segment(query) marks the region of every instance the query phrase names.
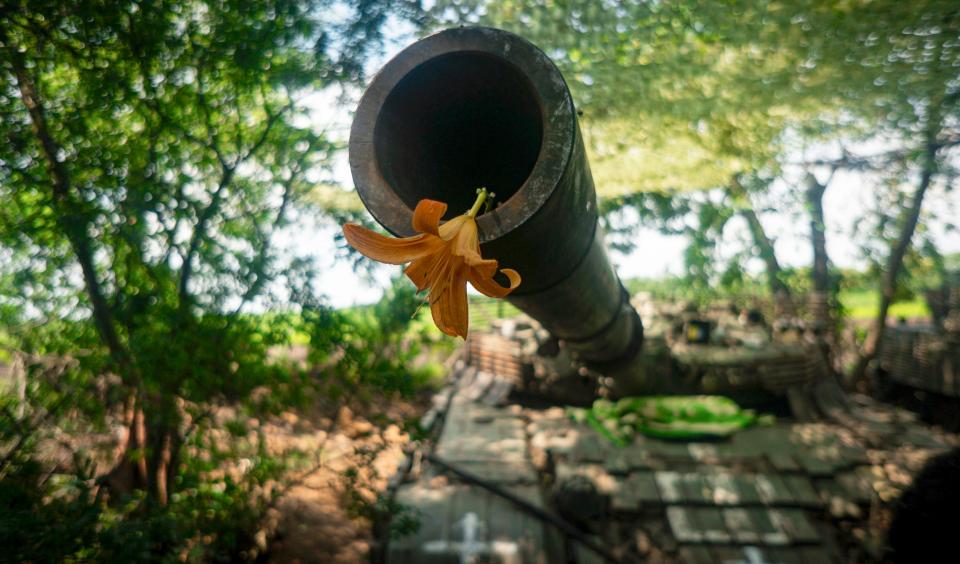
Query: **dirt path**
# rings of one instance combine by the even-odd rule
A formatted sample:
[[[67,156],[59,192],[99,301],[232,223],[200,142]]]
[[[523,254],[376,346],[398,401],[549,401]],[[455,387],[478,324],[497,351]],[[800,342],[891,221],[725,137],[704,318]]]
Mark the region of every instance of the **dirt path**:
[[[266,554],[266,561],[278,563],[352,563],[368,561],[372,541],[371,524],[361,513],[364,503],[373,503],[402,459],[402,448],[409,438],[396,423],[380,428],[345,407],[340,409],[330,434],[314,429],[312,424],[301,420],[265,429],[272,447],[309,449],[315,445],[319,448],[320,458],[316,469],[305,476],[283,496],[271,514],[268,528],[275,531]],[[414,403],[390,401],[388,419],[399,420],[420,413],[420,407]]]

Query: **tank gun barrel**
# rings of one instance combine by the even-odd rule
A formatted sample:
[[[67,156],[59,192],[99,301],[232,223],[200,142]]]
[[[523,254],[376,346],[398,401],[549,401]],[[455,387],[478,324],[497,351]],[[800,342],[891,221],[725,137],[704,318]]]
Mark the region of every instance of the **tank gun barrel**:
[[[524,283],[507,299],[539,322],[582,361],[605,373],[633,360],[643,339],[642,324],[608,258],[598,220],[596,194],[571,94],[559,70],[543,51],[517,35],[491,28],[469,27],[444,30],[410,45],[387,63],[371,82],[357,107],[349,143],[351,171],[360,197],[375,219],[395,236],[411,236],[412,211],[421,198],[431,198],[449,203],[448,219],[468,209],[481,185],[496,193],[497,207],[477,217],[482,253],[521,273]]]

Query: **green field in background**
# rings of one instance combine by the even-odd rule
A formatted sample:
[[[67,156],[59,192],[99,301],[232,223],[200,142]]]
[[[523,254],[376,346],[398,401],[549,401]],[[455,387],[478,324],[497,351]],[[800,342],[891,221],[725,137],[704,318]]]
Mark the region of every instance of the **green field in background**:
[[[839,298],[849,319],[871,319],[875,317],[879,308],[880,295],[877,291],[858,290],[841,292]],[[917,297],[913,299],[893,304],[890,310],[890,316],[895,318],[900,317],[908,318],[925,317],[930,315],[929,309],[921,297]]]
[[[470,296],[471,329],[483,330],[488,328],[492,320],[502,317],[507,318],[519,314],[519,310],[507,302],[488,298]],[[848,318],[856,320],[873,319],[876,315],[879,305],[879,295],[877,291],[864,290],[842,291],[839,298]],[[930,315],[929,309],[922,298],[918,297],[908,301],[898,302],[891,307],[890,316],[894,318],[901,317],[909,318],[926,317]]]

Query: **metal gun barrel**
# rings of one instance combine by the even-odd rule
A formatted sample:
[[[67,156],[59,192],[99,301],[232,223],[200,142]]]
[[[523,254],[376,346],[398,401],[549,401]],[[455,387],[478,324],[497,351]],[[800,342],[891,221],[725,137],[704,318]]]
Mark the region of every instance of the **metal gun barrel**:
[[[478,217],[482,254],[520,272],[524,283],[507,299],[534,318],[569,348],[579,359],[601,370],[629,362],[642,344],[642,324],[607,256],[599,224],[595,190],[571,94],[559,70],[543,51],[517,35],[491,28],[451,28],[416,42],[391,59],[373,79],[356,109],[349,145],[351,171],[361,199],[377,221],[396,236],[412,235],[412,211],[422,197],[449,203],[447,219],[465,212],[474,200],[476,188],[484,186],[496,193],[497,208]]]

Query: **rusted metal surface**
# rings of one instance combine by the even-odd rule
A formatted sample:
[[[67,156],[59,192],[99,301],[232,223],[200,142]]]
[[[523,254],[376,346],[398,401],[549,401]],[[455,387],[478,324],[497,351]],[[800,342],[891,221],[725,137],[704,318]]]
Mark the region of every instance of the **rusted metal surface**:
[[[517,35],[490,28],[456,28],[443,31],[410,45],[382,68],[361,99],[351,131],[350,166],[361,199],[379,223],[395,235],[411,235],[412,211],[422,197],[449,202],[448,218],[464,212],[473,200],[475,189],[484,186],[496,193],[500,205],[477,218],[483,253],[520,272],[524,282],[509,299],[561,340],[583,361],[605,368],[628,361],[638,351],[643,329],[607,256],[598,222],[596,196],[572,97],[558,69],[542,51]]]
[[[492,553],[491,562],[597,560],[578,543],[563,542],[543,512],[551,512],[591,533],[591,539],[622,562],[870,562],[884,562],[884,532],[897,498],[928,458],[958,446],[959,437],[919,423],[914,415],[858,395],[850,396],[842,417],[810,423],[781,418],[772,426],[753,426],[721,441],[665,441],[638,435],[628,446],[616,446],[590,426],[574,422],[562,408],[512,405],[492,406],[471,398],[475,367],[462,364],[454,368],[450,401],[442,400],[448,411],[433,451],[438,457],[522,499],[524,503],[508,502],[459,474],[427,461],[399,489],[398,501],[421,520],[421,528],[410,536],[389,540],[390,562],[437,562],[439,547],[450,560],[476,553]],[[463,524],[472,513],[477,526],[470,530]]]
[[[472,333],[467,341],[467,362],[478,370],[494,373],[505,379],[513,381],[520,381],[523,376],[525,364],[522,357],[519,343],[497,334],[489,333]]]
[[[942,288],[928,293],[928,300],[934,323],[930,325],[900,325],[888,327],[881,345],[877,369],[877,375],[881,383],[892,383],[956,399],[960,397],[960,274],[954,274]],[[956,417],[951,417],[951,425],[956,427],[959,422]],[[957,406],[953,404],[952,411],[956,411]]]

